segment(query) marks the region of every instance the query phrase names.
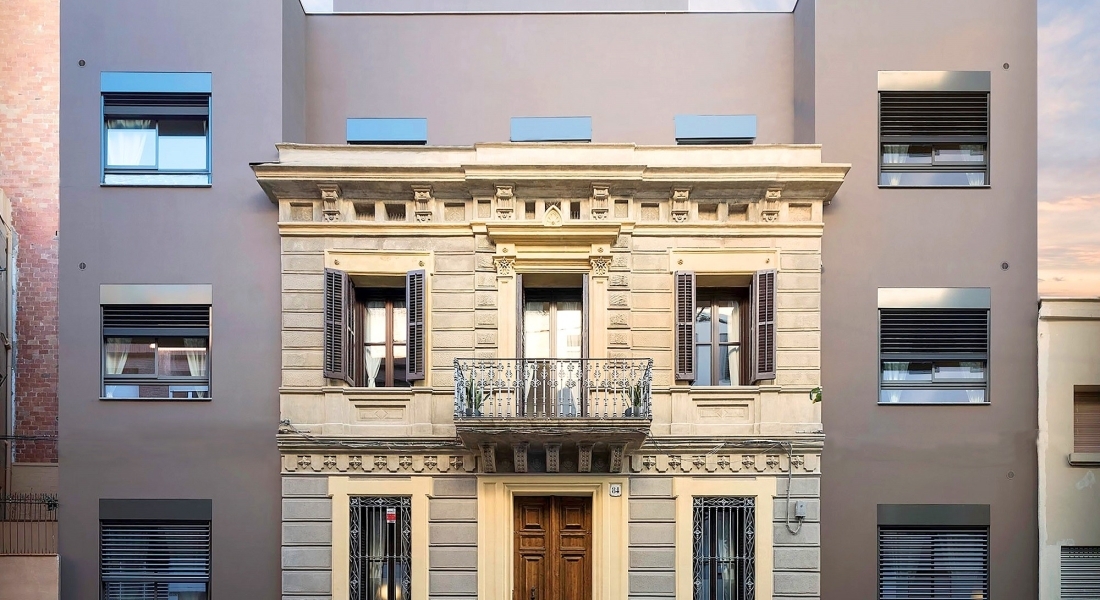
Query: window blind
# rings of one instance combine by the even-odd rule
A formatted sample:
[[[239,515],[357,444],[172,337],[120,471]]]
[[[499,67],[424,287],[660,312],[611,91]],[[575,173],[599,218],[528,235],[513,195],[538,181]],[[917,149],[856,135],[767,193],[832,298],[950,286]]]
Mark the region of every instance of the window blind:
[[[919,528],[879,527],[879,600],[897,599],[918,600],[970,600],[975,597],[989,598],[989,541],[988,528]]]
[[[1089,547],[1061,546],[1061,562],[1060,577],[1061,599],[1066,600],[1094,600],[1100,597],[1100,547]]]

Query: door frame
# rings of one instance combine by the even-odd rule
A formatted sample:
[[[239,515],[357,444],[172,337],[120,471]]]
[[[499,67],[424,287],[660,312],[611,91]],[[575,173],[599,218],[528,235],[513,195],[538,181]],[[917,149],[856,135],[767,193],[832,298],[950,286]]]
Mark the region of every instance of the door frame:
[[[628,498],[625,493],[618,497],[610,497],[610,485],[614,483],[627,489],[628,479],[625,475],[597,478],[580,475],[561,475],[551,476],[524,474],[523,475],[479,476],[478,580],[479,598],[486,600],[511,600],[514,583],[514,510],[515,496],[576,496],[592,498],[592,600],[616,600],[627,597],[629,556],[628,547]]]

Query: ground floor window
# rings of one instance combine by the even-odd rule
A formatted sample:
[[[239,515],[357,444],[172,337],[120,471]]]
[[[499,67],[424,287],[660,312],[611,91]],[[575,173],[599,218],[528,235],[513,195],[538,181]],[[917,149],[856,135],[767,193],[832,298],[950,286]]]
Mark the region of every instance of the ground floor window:
[[[898,599],[989,599],[989,540],[988,527],[917,527],[879,526],[879,600]]]
[[[350,600],[411,600],[411,498],[407,496],[383,497],[353,496],[350,500]]]
[[[1100,547],[1076,546],[1061,546],[1060,587],[1062,600],[1094,599],[1100,597]]]
[[[102,522],[100,534],[102,597],[106,600],[207,600],[210,577],[210,523],[166,523],[130,521],[126,522]]]
[[[751,497],[694,497],[693,502],[693,596],[695,600],[753,600],[755,596],[755,499]]]

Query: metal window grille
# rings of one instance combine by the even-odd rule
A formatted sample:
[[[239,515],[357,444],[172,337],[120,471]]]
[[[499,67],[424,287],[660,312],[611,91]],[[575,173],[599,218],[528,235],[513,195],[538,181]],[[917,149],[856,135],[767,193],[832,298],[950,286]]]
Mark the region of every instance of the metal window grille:
[[[350,497],[350,566],[349,595],[352,600],[411,600],[411,497]]]
[[[1061,549],[1060,587],[1062,600],[1094,599],[1100,598],[1100,547],[1064,546]]]
[[[211,532],[209,523],[168,523],[124,522],[120,523],[101,523],[100,536],[100,570],[104,598],[108,600],[169,599],[183,592],[190,592],[194,598],[205,598],[210,579]]]
[[[755,600],[755,499],[751,497],[695,497],[693,501],[693,599],[698,600]]]
[[[988,528],[925,528],[879,527],[879,600],[903,599],[910,600],[968,600],[989,598],[989,539]]]

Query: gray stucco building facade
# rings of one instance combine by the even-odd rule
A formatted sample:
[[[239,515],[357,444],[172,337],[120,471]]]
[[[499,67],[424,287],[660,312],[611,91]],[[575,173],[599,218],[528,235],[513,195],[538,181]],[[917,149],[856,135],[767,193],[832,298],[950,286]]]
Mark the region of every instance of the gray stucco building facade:
[[[140,579],[141,566],[100,560],[117,532],[151,524],[206,535],[206,569],[168,574],[178,591],[212,598],[355,598],[349,518],[410,525],[412,598],[530,597],[504,585],[517,572],[504,549],[522,534],[519,517],[501,526],[483,524],[489,508],[590,517],[589,569],[563,578],[597,598],[709,597],[701,566],[733,559],[691,553],[691,520],[749,512],[768,519],[753,556],[770,576],[757,598],[900,598],[933,583],[899,562],[880,561],[900,544],[958,534],[988,565],[976,578],[957,575],[969,565],[929,563],[969,597],[1035,598],[1038,590],[1036,337],[1036,8],[1033,0],[916,3],[802,0],[748,13],[744,2],[656,0],[626,11],[614,1],[583,6],[540,0],[524,13],[474,0],[437,4],[413,0],[399,8],[360,1],[132,3],[61,0],[60,507],[61,598],[105,597]],[[548,289],[578,292],[546,312],[556,319],[582,306],[584,350],[567,363],[654,359],[652,378],[633,380],[616,392],[629,401],[645,396],[644,435],[621,418],[598,435],[561,441],[541,428],[507,438],[508,420],[484,426],[480,403],[501,393],[481,388],[462,360],[518,360],[511,417],[521,417],[519,395],[545,402],[526,380],[547,379],[525,343],[525,285],[533,303]],[[333,356],[330,285],[386,292],[370,299],[343,296],[390,324],[382,342],[390,363],[358,348],[355,360]],[[712,315],[743,305],[744,362],[719,355],[699,333]],[[416,362],[416,335],[401,339],[393,314],[413,314],[418,270],[427,281],[427,361]],[[515,138],[511,117],[590,117],[558,138],[551,123],[540,146],[503,143]],[[765,286],[755,276],[779,270],[769,339],[756,302]],[[680,320],[672,288],[691,274],[692,309]],[[569,258],[530,241],[559,226]],[[709,505],[726,483],[756,503]],[[354,129],[348,119],[405,119],[396,129]],[[347,142],[425,144],[387,150],[344,146]],[[407,589],[388,565],[389,594]],[[590,494],[579,513],[561,499]],[[566,335],[551,359],[581,344]],[[753,117],[718,122],[677,117]],[[710,364],[715,380],[705,382],[699,364]],[[411,504],[385,504],[384,498],[411,498]]]

